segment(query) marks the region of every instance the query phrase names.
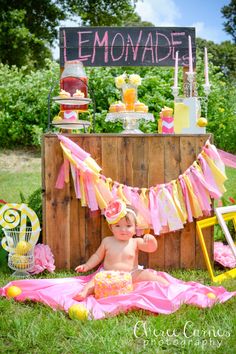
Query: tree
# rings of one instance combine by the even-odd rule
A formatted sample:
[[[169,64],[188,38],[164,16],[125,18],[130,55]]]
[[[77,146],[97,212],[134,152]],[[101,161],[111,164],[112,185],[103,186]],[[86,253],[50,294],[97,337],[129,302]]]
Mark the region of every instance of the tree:
[[[196,41],[198,49],[201,54],[200,55],[203,59],[204,51],[204,47],[208,47],[208,53],[212,55],[211,56],[210,60],[213,64],[215,66],[219,68],[219,72],[223,72],[224,76],[234,80],[236,79],[236,48],[235,44],[234,44],[229,41],[225,41],[219,44],[199,38],[197,38]]]
[[[123,25],[127,19],[132,19],[135,14],[135,0],[116,0],[116,3],[112,0],[20,0],[0,0],[0,60],[3,64],[14,65],[18,67],[26,65],[31,68],[39,68],[44,66],[45,58],[51,58],[52,56],[50,48],[55,40],[58,36],[58,29],[61,20],[62,21],[78,15],[78,25],[108,26],[117,25]]]
[[[225,6],[221,9],[221,12],[226,19],[226,20],[224,23],[224,27],[225,31],[231,35],[233,38],[235,44],[236,42],[236,0],[231,0],[230,4]]]
[[[87,26],[122,26],[126,22],[131,19],[136,19],[135,8],[135,4],[138,0],[115,0],[117,1],[111,0],[68,0],[68,3],[74,14],[77,14],[81,19],[81,24]]]

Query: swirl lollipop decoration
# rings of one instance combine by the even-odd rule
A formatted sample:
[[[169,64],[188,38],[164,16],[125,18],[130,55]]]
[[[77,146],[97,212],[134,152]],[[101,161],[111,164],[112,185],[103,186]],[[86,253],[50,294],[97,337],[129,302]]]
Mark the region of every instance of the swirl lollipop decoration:
[[[31,268],[34,265],[33,252],[34,247],[37,242],[40,232],[40,224],[36,213],[25,204],[13,204],[5,204],[0,210],[0,224],[3,228],[5,236],[1,239],[2,247],[9,253],[8,260],[9,267],[16,270],[19,269],[24,269],[23,275],[27,274],[26,270]],[[30,226],[26,225],[28,220],[30,221]]]

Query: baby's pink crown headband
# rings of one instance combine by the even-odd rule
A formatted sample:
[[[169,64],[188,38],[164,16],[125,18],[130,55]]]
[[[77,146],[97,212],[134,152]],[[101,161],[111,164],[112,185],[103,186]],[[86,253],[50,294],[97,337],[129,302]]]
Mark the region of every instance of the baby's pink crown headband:
[[[118,222],[121,219],[128,213],[132,213],[134,215],[135,219],[137,218],[136,214],[133,210],[128,207],[130,206],[126,206],[125,202],[120,199],[117,199],[110,202],[107,207],[104,214],[108,223],[110,224],[114,224]]]

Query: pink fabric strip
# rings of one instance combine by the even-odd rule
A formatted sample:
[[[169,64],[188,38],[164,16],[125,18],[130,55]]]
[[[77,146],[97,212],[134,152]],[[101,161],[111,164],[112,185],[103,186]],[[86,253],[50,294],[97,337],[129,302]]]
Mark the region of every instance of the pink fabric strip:
[[[201,183],[198,182],[198,179],[196,179],[196,176],[190,172],[189,171],[188,175],[194,191],[194,193],[198,198],[199,203],[204,215],[210,215],[211,209],[212,209],[211,206],[210,200],[209,191],[204,188]]]
[[[76,191],[75,189],[76,193],[76,197],[79,199],[81,199],[81,195],[80,184],[80,171],[76,169],[76,181],[75,183],[76,187]]]
[[[133,191],[132,193],[131,191],[132,199],[132,206],[133,204],[136,210],[137,210],[137,214],[139,214],[143,217],[147,224],[150,224],[151,222],[151,217],[149,209],[146,208],[142,202],[139,195],[138,191]]]
[[[99,179],[98,184],[97,182],[97,187],[102,197],[105,201],[108,204],[113,198],[113,196],[110,190],[108,189],[106,184],[104,180],[103,179]]]
[[[182,176],[183,175],[179,176],[179,181],[182,189],[183,195],[185,202],[187,212],[188,216],[188,221],[191,222],[193,221],[192,212],[190,203],[188,193],[187,188],[185,184],[185,182]]]
[[[234,155],[232,154],[219,149],[217,149],[218,152],[221,158],[225,165],[229,167],[236,168],[236,155]]]
[[[65,184],[65,172],[64,161],[62,165],[61,165],[59,173],[57,179],[55,186],[55,188],[59,189],[63,189]]]
[[[90,156],[90,154],[88,153],[78,146],[78,145],[68,138],[62,135],[58,134],[58,138],[71,152],[72,153],[80,159],[83,160]]]
[[[87,199],[88,207],[92,210],[90,211],[95,211],[99,209],[98,204],[96,199],[96,195],[94,187],[94,182],[92,177],[90,173],[86,173],[84,176],[84,180],[86,188],[87,194]]]
[[[192,170],[196,176],[198,179],[199,177],[199,182],[202,182],[209,191],[211,196],[216,199],[220,198],[222,194],[219,190],[216,184],[213,176],[211,170],[208,165],[204,158],[200,155],[198,156],[201,166],[204,178],[202,178],[202,176],[197,169]]]
[[[217,199],[221,197],[222,193],[217,189],[213,187],[212,186],[205,178],[205,176],[199,172],[197,168],[192,167],[191,172],[196,177],[198,185],[199,183],[201,184],[208,190],[211,197],[215,199]]]
[[[150,207],[151,218],[154,231],[154,232],[156,235],[160,235],[161,228],[160,219],[159,210],[156,198],[156,193],[154,189],[152,188],[151,188],[149,193]]]
[[[203,173],[205,179],[214,189],[218,190],[218,188],[211,170],[208,164],[204,158],[200,153],[198,157],[198,158],[200,162]],[[219,192],[220,194],[220,191]]]

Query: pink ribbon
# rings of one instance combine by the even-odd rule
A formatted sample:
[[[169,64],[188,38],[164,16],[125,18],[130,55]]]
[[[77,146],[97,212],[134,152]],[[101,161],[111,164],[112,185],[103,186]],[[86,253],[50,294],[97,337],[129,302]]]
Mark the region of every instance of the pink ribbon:
[[[156,193],[154,189],[152,188],[151,188],[149,193],[150,209],[151,218],[154,231],[154,232],[156,235],[160,235],[161,229],[160,219],[158,203],[157,202]]]
[[[59,134],[57,135],[60,141],[76,156],[83,161],[84,160],[88,157],[91,155],[84,150],[78,146],[78,145],[68,138],[62,135]]]

